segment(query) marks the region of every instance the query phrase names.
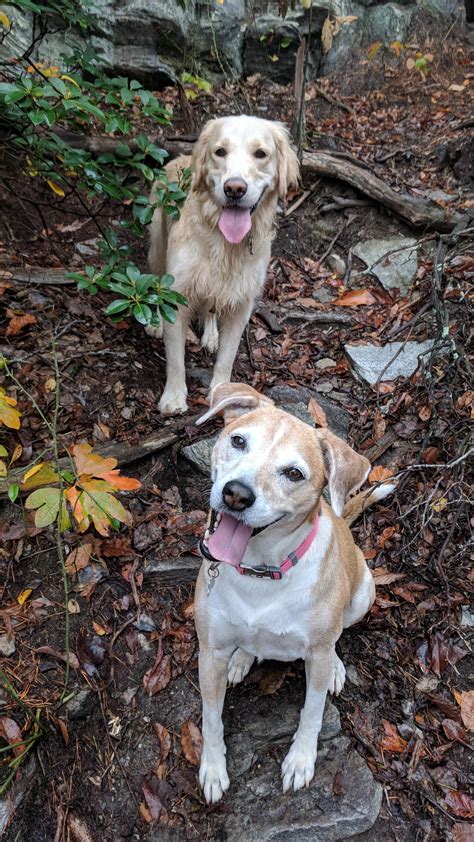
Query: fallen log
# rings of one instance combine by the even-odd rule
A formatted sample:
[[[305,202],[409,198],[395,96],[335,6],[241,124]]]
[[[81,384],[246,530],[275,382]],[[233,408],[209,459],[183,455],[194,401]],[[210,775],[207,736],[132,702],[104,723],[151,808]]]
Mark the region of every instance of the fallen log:
[[[158,559],[147,559],[143,571],[145,578],[152,576],[156,576],[159,580],[159,584],[176,584],[188,581],[194,581],[201,565],[202,561],[200,556],[187,555],[176,558],[162,560]]]
[[[138,145],[133,137],[116,138],[98,135],[83,135],[79,133],[57,130],[57,133],[60,138],[74,148],[84,149],[94,154],[102,154],[108,152],[114,153],[118,145],[127,145],[133,154],[138,151]],[[170,159],[174,158],[182,154],[186,155],[191,154],[195,141],[166,138],[162,135],[149,136],[149,141],[166,150]]]
[[[126,441],[112,442],[94,446],[94,452],[104,458],[113,457],[117,459],[119,467],[150,455],[175,443],[180,438],[175,430],[162,430],[144,438],[138,444],[132,444]],[[6,497],[9,485],[19,482],[27,469],[27,465],[11,471],[7,481],[0,481],[0,497]],[[58,460],[60,469],[71,469],[71,463],[67,456]],[[31,489],[27,489],[24,493],[30,493]]]
[[[0,281],[8,281],[32,284],[49,285],[69,285],[77,283],[74,279],[68,279],[65,276],[69,270],[65,268],[31,267],[27,269],[23,269],[11,267],[7,270],[0,269]]]
[[[307,172],[332,178],[336,178],[345,182],[379,203],[413,226],[419,228],[427,228],[443,233],[448,233],[461,221],[462,215],[453,210],[444,210],[438,207],[433,203],[404,194],[398,193],[371,172],[359,165],[350,161],[327,152],[303,152],[302,159],[302,169]]]
[[[340,324],[347,325],[354,324],[354,319],[350,314],[342,312],[326,311],[305,311],[295,309],[286,313],[282,318],[283,322],[290,321],[323,324]]]

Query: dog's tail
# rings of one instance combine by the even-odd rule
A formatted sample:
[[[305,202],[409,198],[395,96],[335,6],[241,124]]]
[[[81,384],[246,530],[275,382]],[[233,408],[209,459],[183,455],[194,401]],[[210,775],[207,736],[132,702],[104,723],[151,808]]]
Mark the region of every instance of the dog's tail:
[[[348,525],[352,524],[360,514],[374,503],[383,499],[394,491],[396,487],[396,483],[385,483],[372,490],[367,490],[361,491],[351,498],[346,502],[342,516]]]

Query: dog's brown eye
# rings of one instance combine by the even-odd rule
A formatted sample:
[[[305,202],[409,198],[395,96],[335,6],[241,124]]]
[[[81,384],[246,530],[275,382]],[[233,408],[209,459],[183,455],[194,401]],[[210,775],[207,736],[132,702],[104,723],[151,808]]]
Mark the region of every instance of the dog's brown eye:
[[[255,157],[261,159],[265,158],[267,157],[267,153],[262,149],[257,149],[254,154]]]
[[[246,445],[246,441],[245,440],[242,436],[238,435],[235,435],[231,437],[231,442],[233,447],[240,450],[244,449]]]
[[[215,155],[219,157],[224,157],[227,155],[227,151],[222,147],[219,147],[219,148],[215,150]]]
[[[304,479],[304,475],[300,469],[294,467],[293,468],[289,468],[283,471],[284,475],[292,482],[296,482]]]

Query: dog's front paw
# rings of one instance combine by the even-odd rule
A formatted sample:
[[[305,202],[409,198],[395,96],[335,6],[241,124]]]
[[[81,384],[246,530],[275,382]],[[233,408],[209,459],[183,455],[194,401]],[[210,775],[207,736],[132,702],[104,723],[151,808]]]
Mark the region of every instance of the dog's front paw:
[[[329,692],[334,695],[338,696],[342,690],[345,682],[346,673],[344,665],[341,659],[334,653],[334,670],[333,674],[332,681],[329,687]]]
[[[282,765],[282,773],[283,793],[291,789],[295,791],[309,785],[314,775],[314,770],[316,758],[316,752],[295,742],[286,756]]]
[[[224,793],[228,788],[230,783],[226,768],[226,762],[224,753],[219,752],[207,753],[204,749],[199,772],[199,781],[203,791],[207,803],[214,803],[220,800]]]
[[[243,680],[248,673],[254,661],[254,656],[246,652],[242,648],[237,648],[230,659],[228,670],[228,683],[231,685],[235,685]]]
[[[186,399],[187,395],[186,389],[183,390],[173,389],[166,387],[159,402],[158,406],[160,413],[164,416],[176,415],[185,413],[187,410],[187,403]]]

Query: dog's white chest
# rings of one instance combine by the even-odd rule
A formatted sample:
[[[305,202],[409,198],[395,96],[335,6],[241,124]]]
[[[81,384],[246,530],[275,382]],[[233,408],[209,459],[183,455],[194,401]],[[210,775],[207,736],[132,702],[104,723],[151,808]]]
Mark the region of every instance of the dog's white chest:
[[[209,617],[213,637],[218,647],[234,646],[241,647],[259,659],[292,660],[305,657],[310,641],[310,632],[312,609],[307,590],[298,583],[289,581],[270,581],[239,576],[234,570],[224,569],[209,598]]]

